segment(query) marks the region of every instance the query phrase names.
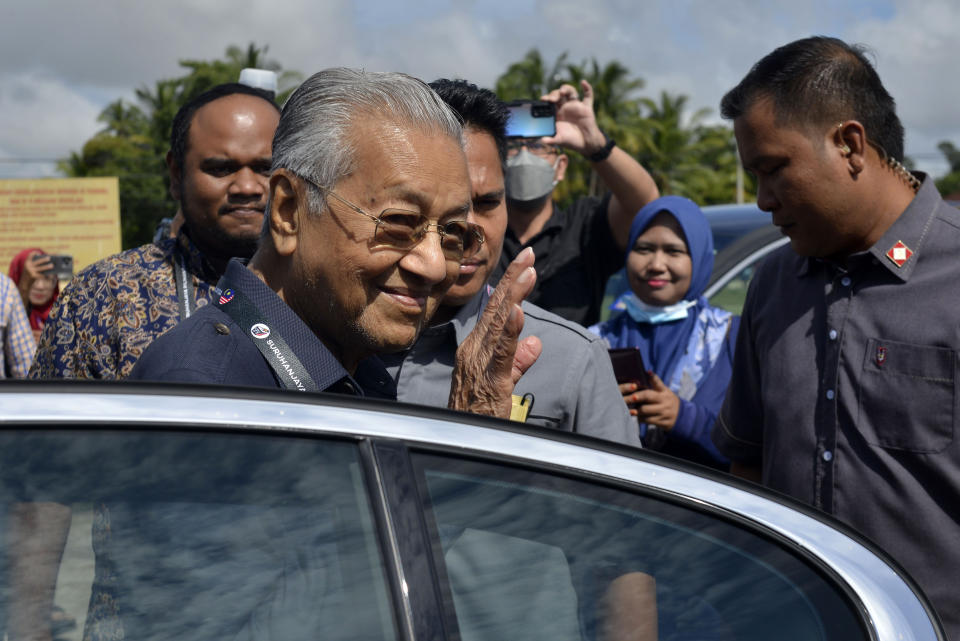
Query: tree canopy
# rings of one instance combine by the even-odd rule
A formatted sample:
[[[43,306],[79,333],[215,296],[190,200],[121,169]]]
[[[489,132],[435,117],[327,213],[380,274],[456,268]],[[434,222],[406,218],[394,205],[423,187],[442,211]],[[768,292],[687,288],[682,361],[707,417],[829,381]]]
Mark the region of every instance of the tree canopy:
[[[651,174],[663,194],[682,194],[703,205],[734,201],[737,163],[734,138],[729,126],[704,124],[710,110],[688,113],[688,96],[663,92],[655,99],[641,93],[646,83],[617,60],[602,64],[594,58],[573,63],[566,52],[548,62],[537,49],[530,49],[522,59],[512,63],[496,81],[495,92],[504,100],[539,97],[567,82],[576,86],[584,78],[594,87],[594,107],[599,126],[623,149],[639,160]],[[266,68],[278,72],[278,101],[282,103],[303,77],[297,72],[284,69],[279,62],[267,57],[268,47],[251,43],[245,48],[230,45],[221,59],[179,61],[185,73],[179,77],[157,80],[136,90],[134,103],[119,99],[108,105],[98,117],[104,128],[59,165],[67,176],[119,176],[123,247],[132,247],[149,241],[159,221],[175,212],[177,205],[169,196],[165,159],[173,117],[185,102],[217,84],[236,81],[243,67]],[[600,195],[605,188],[587,160],[572,153],[566,179],[556,187],[555,196],[563,205],[582,195]]]
[[[710,112],[706,109],[687,114],[687,96],[662,92],[657,100],[640,95],[645,83],[642,78],[632,76],[628,68],[616,60],[602,65],[594,58],[577,63],[570,62],[567,53],[561,54],[552,64],[545,61],[537,49],[532,49],[521,60],[510,65],[496,83],[496,91],[503,100],[537,98],[566,83],[579,87],[580,79],[586,79],[594,88],[594,107],[599,127],[622,148],[639,161],[649,172],[663,194],[683,195],[701,204],[733,202],[735,198],[737,163],[735,139],[729,126],[703,124]],[[573,154],[564,181],[557,186],[554,196],[562,205],[583,194],[596,195],[603,193],[604,187],[586,159]]]
[[[951,141],[943,141],[938,144],[938,148],[944,155],[950,166],[950,171],[945,175],[935,181],[937,188],[944,197],[949,197],[956,198],[960,191],[960,152]]]
[[[197,60],[180,60],[179,65],[188,71],[182,76],[156,81],[152,87],[145,85],[136,90],[136,103],[119,99],[109,104],[97,118],[105,127],[87,141],[79,152],[72,152],[69,157],[59,163],[60,170],[69,177],[119,176],[122,244],[127,248],[149,242],[160,220],[173,214],[178,206],[169,195],[165,156],[168,149],[173,119],[180,107],[195,96],[219,84],[236,82],[242,69],[249,67],[273,70],[278,73],[278,101],[284,100],[300,80],[301,75],[294,71],[284,71],[279,62],[267,58],[268,47],[251,43],[246,49],[234,46],[227,48],[223,59],[207,61]]]

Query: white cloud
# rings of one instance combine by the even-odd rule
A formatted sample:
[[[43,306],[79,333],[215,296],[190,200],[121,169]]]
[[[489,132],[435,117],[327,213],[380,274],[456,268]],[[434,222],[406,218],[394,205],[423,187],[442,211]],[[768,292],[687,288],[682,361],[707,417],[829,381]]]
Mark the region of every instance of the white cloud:
[[[5,123],[17,122],[0,134],[0,148],[16,154],[24,149],[62,156],[97,129],[96,114],[108,101],[131,94],[134,88],[182,73],[177,60],[220,58],[228,45],[269,45],[269,56],[307,74],[334,65],[405,71],[429,80],[438,77],[460,77],[491,87],[500,73],[535,46],[549,63],[566,50],[572,63],[595,57],[602,64],[616,59],[648,83],[644,94],[655,96],[662,90],[689,95],[690,111],[708,106],[716,116],[720,97],[762,56],[783,43],[812,34],[828,34],[872,45],[877,52],[879,73],[898,102],[908,132],[908,152],[936,154],[935,143],[942,139],[960,140],[960,125],[956,116],[960,87],[951,81],[960,49],[952,32],[960,22],[960,10],[954,0],[816,0],[810,2],[737,0],[596,0],[588,5],[579,0],[433,0],[409,1],[287,0],[280,6],[253,0],[171,0],[161,3],[133,3],[122,0],[91,0],[83,3],[37,0],[22,4],[0,24],[0,110]]]
[[[77,149],[102,126],[95,121],[102,107],[93,103],[76,90],[66,86],[60,80],[32,72],[18,73],[5,72],[0,74],[0,116],[5,124],[0,130],[0,146],[5,158],[39,159],[64,157],[70,149]],[[29,174],[31,166],[39,173],[44,167],[30,163],[25,165]],[[10,167],[5,167],[5,174],[10,175]]]
[[[937,143],[946,139],[960,145],[960,86],[955,82],[957,62],[960,58],[960,42],[956,37],[956,29],[960,22],[960,6],[950,0],[928,0],[924,2],[897,2],[897,14],[894,20],[864,22],[851,31],[851,40],[869,44],[876,54],[878,72],[888,90],[897,102],[899,114],[906,130],[906,153],[917,161],[919,167],[933,173],[942,173],[949,168],[936,148]]]

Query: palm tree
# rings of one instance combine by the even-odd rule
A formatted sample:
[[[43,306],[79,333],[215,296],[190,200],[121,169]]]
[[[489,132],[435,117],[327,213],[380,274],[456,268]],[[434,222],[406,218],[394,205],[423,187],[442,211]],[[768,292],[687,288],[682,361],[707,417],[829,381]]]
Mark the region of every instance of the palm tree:
[[[85,144],[80,152],[71,152],[70,156],[59,163],[60,170],[68,176],[118,176],[120,180],[121,215],[124,248],[134,246],[150,239],[157,222],[163,215],[169,215],[176,205],[168,197],[167,174],[164,159],[169,143],[173,118],[183,104],[200,93],[216,85],[237,80],[241,69],[252,66],[277,71],[280,91],[277,100],[282,100],[285,92],[292,91],[301,74],[281,70],[280,63],[266,58],[267,48],[251,44],[244,48],[234,46],[227,48],[224,59],[208,61],[181,60],[180,65],[189,71],[183,76],[157,81],[153,86],[145,85],[136,90],[137,105],[119,99],[108,105],[97,119],[106,126]]]
[[[635,156],[645,141],[639,99],[634,95],[646,84],[642,78],[631,78],[629,70],[616,60],[601,67],[596,58],[577,64],[565,64],[566,76],[565,80],[579,89],[581,80],[586,80],[594,90],[594,110],[599,127],[623,149]],[[558,199],[572,199],[575,193],[585,193],[595,196],[599,195],[606,189],[587,159],[572,156],[565,183],[558,189]]]
[[[556,60],[551,67],[547,68],[538,49],[534,48],[527,52],[523,59],[510,65],[505,73],[497,79],[495,90],[498,96],[505,101],[524,99],[536,99],[552,90],[565,82],[561,73],[564,68],[568,54],[564,52]]]
[[[735,185],[736,156],[732,133],[725,126],[704,126],[703,121],[710,113],[709,109],[703,108],[686,117],[687,96],[663,91],[658,102],[648,98],[641,101],[646,111],[644,122],[648,130],[647,142],[637,157],[654,179],[662,193],[682,195],[704,204],[712,202],[732,202]]]
[[[148,126],[148,119],[142,110],[134,104],[128,103],[121,98],[107,105],[98,116],[97,120],[107,126],[98,133],[107,133],[118,136],[125,136],[142,135],[146,133]]]

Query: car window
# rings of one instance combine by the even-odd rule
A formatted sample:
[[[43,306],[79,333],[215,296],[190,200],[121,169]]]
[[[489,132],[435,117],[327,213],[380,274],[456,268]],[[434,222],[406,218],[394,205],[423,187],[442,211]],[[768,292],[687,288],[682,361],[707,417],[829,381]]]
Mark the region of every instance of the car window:
[[[710,304],[738,315],[742,313],[749,284],[757,269],[770,253],[789,242],[788,238],[782,235],[776,228],[768,226],[756,230],[740,239],[717,257],[710,283],[705,292]]]
[[[465,641],[490,641],[507,638],[568,640],[619,639],[626,633],[633,639],[688,640],[849,640],[868,639],[847,597],[812,566],[775,541],[709,512],[624,490],[516,467],[428,454],[414,455],[431,528],[435,558],[445,574],[449,607]]]
[[[5,621],[7,639],[32,638],[42,624],[50,623],[57,640],[220,639],[313,639],[321,629],[324,639],[395,639],[395,627],[383,563],[355,443],[337,441],[249,434],[128,431],[62,431],[26,430],[0,432],[0,530],[4,540],[0,589],[0,621]]]
[[[709,298],[710,305],[724,309],[736,315],[741,315],[745,300],[748,287],[756,268],[756,263],[744,267],[735,273],[714,293]]]

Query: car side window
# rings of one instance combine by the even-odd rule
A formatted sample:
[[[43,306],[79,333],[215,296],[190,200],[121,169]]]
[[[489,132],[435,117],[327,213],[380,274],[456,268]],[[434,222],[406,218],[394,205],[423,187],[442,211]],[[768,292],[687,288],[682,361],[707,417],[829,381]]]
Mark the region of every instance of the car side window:
[[[736,315],[741,315],[745,300],[748,287],[756,268],[756,264],[752,264],[741,269],[734,275],[718,290],[709,298],[710,305],[724,309]]]
[[[442,570],[449,597],[447,601],[464,641],[489,641],[506,638],[577,640],[649,639],[672,640],[851,640],[868,638],[851,602],[820,570],[776,540],[692,505],[683,505],[623,489],[512,466],[422,453],[413,456],[432,533],[435,562]]]
[[[717,254],[710,283],[704,293],[712,306],[719,307],[737,315],[741,315],[749,284],[757,269],[770,253],[788,243],[789,239],[781,234],[777,228],[770,226],[765,226],[756,229],[732,243],[723,251]]]
[[[96,430],[56,431],[38,430],[0,431],[0,534],[3,538],[0,580],[0,617],[7,639],[41,638],[48,625],[52,637],[64,641],[159,639],[297,640],[315,638],[321,629],[325,640],[396,639],[395,625],[384,565],[355,443],[279,435]]]

